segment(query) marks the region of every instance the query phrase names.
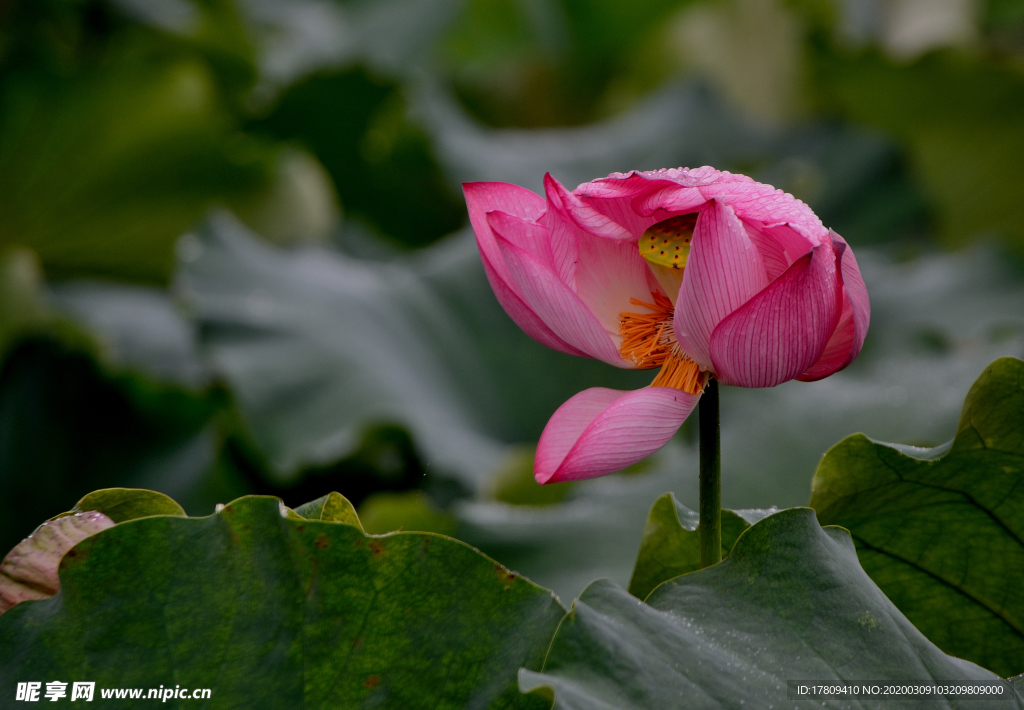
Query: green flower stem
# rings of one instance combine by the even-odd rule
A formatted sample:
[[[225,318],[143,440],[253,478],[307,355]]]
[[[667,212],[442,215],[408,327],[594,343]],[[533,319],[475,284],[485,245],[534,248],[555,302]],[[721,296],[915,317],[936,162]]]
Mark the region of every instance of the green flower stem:
[[[721,529],[721,474],[720,413],[718,382],[711,377],[699,402],[699,442],[700,460],[699,485],[699,510],[700,550],[701,568],[713,565],[721,561],[722,536]]]

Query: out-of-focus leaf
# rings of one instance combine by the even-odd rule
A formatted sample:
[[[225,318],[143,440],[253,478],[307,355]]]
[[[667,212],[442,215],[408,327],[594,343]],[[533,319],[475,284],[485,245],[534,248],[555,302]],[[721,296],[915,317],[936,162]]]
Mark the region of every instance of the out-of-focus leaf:
[[[170,497],[156,491],[142,489],[110,488],[91,492],[82,498],[75,506],[75,512],[96,511],[102,513],[116,524],[139,518],[156,515],[164,515],[185,516],[185,512],[180,505]]]
[[[236,203],[236,209],[242,220],[271,243],[285,245],[306,242],[321,242],[327,239],[340,223],[341,214],[331,178],[317,160],[306,152],[292,148],[281,150],[274,181],[268,192],[253,197],[245,204]]]
[[[362,528],[354,507],[345,497],[337,493],[333,492],[316,500],[297,507],[294,511],[304,518],[311,520],[343,523]]]
[[[273,148],[233,131],[208,70],[197,60],[182,58],[168,60],[162,55],[132,48],[115,51],[104,64],[60,77],[26,71],[7,75],[0,91],[0,191],[6,196],[0,209],[0,244],[22,243],[37,251],[49,274],[61,276],[84,274],[163,281],[173,265],[173,242],[216,201],[240,200],[260,191],[270,183],[275,157]]]
[[[548,171],[569,187],[615,172],[707,164],[749,175],[791,192],[811,205],[828,224],[849,239],[853,246],[906,237],[905,231],[919,228],[926,209],[922,198],[907,175],[900,153],[882,137],[832,124],[811,124],[794,127],[769,129],[740,114],[697,83],[666,86],[621,115],[582,127],[533,130],[492,129],[478,124],[439,86],[426,80],[418,84],[412,105],[436,144],[438,156],[454,179],[461,181],[491,180],[516,183],[543,194],[542,176]]]
[[[44,523],[27,538],[13,548],[0,563],[0,615],[21,602],[53,596],[59,591],[58,566],[65,553],[86,537],[113,526],[114,522],[100,512],[87,512],[67,515]]]
[[[98,686],[154,687],[167,681],[167,658],[174,658],[175,681],[184,687],[214,688],[212,702],[266,708],[314,706],[357,707],[534,708],[545,703],[518,693],[515,674],[520,667],[538,668],[563,610],[553,595],[459,542],[433,534],[399,533],[380,537],[368,536],[352,525],[282,517],[282,501],[267,497],[240,498],[209,518],[150,517],[118,525],[79,544],[61,568],[62,596],[21,605],[0,617],[0,682],[7,688],[19,678],[69,676],[86,667]]]
[[[820,528],[809,508],[784,510],[755,523],[738,540],[729,559],[717,565],[663,583],[642,603],[611,582],[601,580],[591,585],[575,603],[556,633],[541,673],[524,670],[520,674],[521,687],[554,701],[553,709],[659,710],[671,707],[704,708],[737,707],[821,707],[821,698],[788,698],[787,680],[872,679],[876,681],[999,681],[998,677],[982,668],[943,653],[910,624],[861,569],[849,533],[837,527]],[[905,707],[1021,708],[1024,700],[1006,684],[1003,695],[917,698]],[[862,696],[835,707],[892,707],[889,698]]]
[[[629,594],[644,600],[656,586],[672,578],[700,569],[699,515],[679,503],[671,492],[656,499],[652,506],[645,524],[640,548],[628,587]],[[726,509],[721,511],[722,553],[723,559],[728,557],[739,535],[753,523],[775,512],[775,509],[734,511]]]
[[[184,315],[165,290],[146,286],[117,284],[97,281],[73,281],[52,285],[49,289],[49,302],[57,309],[76,321],[98,341],[100,351],[107,362],[117,369],[138,372],[161,382],[178,384],[197,390],[209,382],[209,371],[198,350],[196,328]]]
[[[300,142],[317,157],[331,175],[347,215],[357,217],[396,242],[410,246],[424,246],[460,227],[465,219],[465,209],[460,196],[453,190],[438,167],[427,136],[408,120],[400,86],[394,81],[374,76],[362,68],[315,74],[291,87],[281,95],[270,113],[251,126],[276,138]]]
[[[489,482],[486,498],[500,502],[515,505],[538,506],[552,505],[562,502],[574,487],[572,482],[538,485],[534,477],[535,447],[527,446],[517,450],[510,451],[505,463],[494,473]]]
[[[15,247],[0,250],[0,363],[8,347],[18,336],[23,335],[35,327],[46,321],[49,314],[43,302],[43,287],[41,269],[37,258],[32,251],[21,247]]]
[[[706,76],[736,105],[768,121],[779,122],[799,116],[805,108],[803,80],[803,23],[783,0],[727,0],[723,2],[696,4],[673,21],[670,33],[674,52],[685,64]]]
[[[1024,548],[1024,361],[1004,357],[987,368],[967,394],[955,440],[935,449],[919,449],[875,442],[860,434],[845,439],[827,453],[815,474],[811,504],[824,522],[849,528],[866,571],[917,627],[946,652],[974,661],[1006,677],[1024,670]]]
[[[912,168],[923,182],[941,234],[948,244],[959,245],[993,233],[1004,237],[1019,251],[1024,248],[1024,210],[1018,197],[1024,189],[1024,180],[1019,169],[1024,157],[1024,76],[1018,68],[976,58],[952,54],[930,55],[909,66],[895,66],[872,52],[853,57],[821,58],[818,69],[820,92],[847,117],[895,135],[908,146]]]
[[[401,530],[439,533],[451,536],[456,534],[458,523],[454,516],[440,511],[427,495],[421,491],[412,491],[404,493],[394,493],[384,492],[371,495],[359,507],[359,518],[367,532],[374,534],[381,534]]]
[[[134,374],[113,374],[103,369],[88,351],[53,339],[38,337],[21,341],[10,353],[0,370],[0,547],[10,548],[40,521],[72,508],[77,500],[93,489],[121,486],[156,488],[185,500],[207,484],[203,478],[215,461],[218,442],[210,420],[218,404],[210,397],[170,386],[157,384]],[[213,500],[231,493],[231,485],[219,490],[220,480],[209,480]]]
[[[549,505],[522,505],[490,500],[465,500],[455,503],[453,511],[459,519],[458,537],[552,589],[564,599],[571,599],[597,577],[609,577],[624,587],[629,582],[643,534],[651,500],[672,489],[681,499],[697,503],[697,451],[672,443],[649,460],[649,470],[639,474],[619,474],[587,481],[572,487],[562,502]]]

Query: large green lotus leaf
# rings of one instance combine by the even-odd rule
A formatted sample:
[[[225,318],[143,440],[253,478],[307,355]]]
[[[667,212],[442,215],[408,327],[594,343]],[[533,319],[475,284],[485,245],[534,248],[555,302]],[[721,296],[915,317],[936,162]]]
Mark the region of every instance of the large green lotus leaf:
[[[538,667],[563,610],[553,595],[457,541],[437,535],[410,533],[368,537],[353,525],[287,518],[279,499],[267,497],[240,498],[209,518],[151,517],[123,523],[85,540],[65,558],[60,569],[61,594],[49,600],[20,604],[0,618],[0,681],[5,688],[24,678],[87,678],[102,687],[153,687],[169,683],[214,689],[210,707],[481,708],[543,707],[544,703],[518,694],[515,675],[519,667]]]
[[[922,635],[880,591],[860,567],[848,532],[836,527],[820,528],[811,509],[799,508],[778,512],[751,526],[738,540],[729,558],[716,566],[673,579],[654,590],[644,604],[609,581],[594,582],[575,603],[555,634],[541,673],[522,671],[521,688],[554,699],[555,710],[662,710],[666,708],[776,707],[821,708],[822,699],[787,700],[787,680],[998,680],[996,675],[967,661],[948,656]],[[1022,708],[1024,701],[1006,684],[1003,696],[901,698],[900,708]],[[830,701],[829,708],[894,708],[891,697],[861,697],[851,701]]]
[[[656,586],[672,578],[700,569],[700,544],[699,515],[677,501],[673,493],[667,493],[656,500],[652,506],[644,527],[643,536],[628,588],[629,593],[644,600]],[[721,511],[722,557],[726,559],[738,538],[749,525],[773,513],[775,509],[765,510],[743,510],[735,511],[726,509]]]
[[[1024,361],[1004,357],[988,366],[966,396],[957,435],[951,443],[931,450],[875,442],[860,434],[844,439],[827,453],[814,476],[811,503],[824,523],[840,525],[851,531],[865,570],[917,627],[946,652],[971,660],[1006,676],[1024,671],[1024,481]]]

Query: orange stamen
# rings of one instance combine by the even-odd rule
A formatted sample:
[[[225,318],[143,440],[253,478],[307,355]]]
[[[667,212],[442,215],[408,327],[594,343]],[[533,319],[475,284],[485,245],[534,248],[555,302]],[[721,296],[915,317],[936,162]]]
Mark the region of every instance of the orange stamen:
[[[662,294],[656,292],[651,294],[655,303],[648,303],[635,299],[630,299],[630,304],[648,309],[648,313],[620,312],[620,334],[622,338],[620,353],[623,358],[631,361],[640,369],[662,368],[651,385],[675,388],[693,394],[702,391],[706,377],[700,370],[699,366],[680,350],[676,342],[672,324],[674,309],[670,300]]]
[[[704,375],[700,371],[698,364],[684,355],[677,356],[673,352],[667,360],[661,370],[652,382],[652,386],[671,387],[692,394],[698,394],[703,390],[705,383]]]
[[[662,366],[667,358],[670,339],[666,337],[666,332],[671,330],[673,307],[668,298],[659,293],[652,293],[654,304],[649,304],[634,298],[630,298],[631,305],[642,306],[652,311],[647,313],[620,312],[620,333],[623,339],[620,348],[620,352],[624,359],[631,360],[638,368],[647,369]]]

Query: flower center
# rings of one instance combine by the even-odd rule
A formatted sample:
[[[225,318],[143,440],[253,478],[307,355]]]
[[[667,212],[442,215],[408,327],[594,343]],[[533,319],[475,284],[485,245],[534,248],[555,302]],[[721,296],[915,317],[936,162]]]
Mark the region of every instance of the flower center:
[[[651,264],[673,269],[681,270],[685,268],[697,218],[697,214],[686,214],[672,217],[650,226],[639,239],[638,246],[641,256]]]
[[[680,349],[675,338],[673,326],[674,306],[668,298],[661,294],[652,292],[653,304],[634,299],[629,300],[631,304],[649,309],[647,313],[620,312],[620,333],[622,337],[620,352],[623,358],[631,361],[640,369],[662,368],[651,385],[675,388],[691,394],[699,394],[703,389],[706,377],[697,364]]]
[[[638,241],[638,251],[647,263],[650,270],[674,305],[682,280],[684,271],[688,258],[697,215],[693,213],[671,217],[648,227]]]

